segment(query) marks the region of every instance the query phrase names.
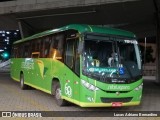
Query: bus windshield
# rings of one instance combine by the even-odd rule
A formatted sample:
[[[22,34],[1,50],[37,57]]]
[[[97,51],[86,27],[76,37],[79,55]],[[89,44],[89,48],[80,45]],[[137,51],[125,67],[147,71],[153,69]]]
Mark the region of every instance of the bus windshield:
[[[84,39],[84,43],[83,60],[83,66],[82,70],[83,75],[90,77],[90,78],[104,82],[113,83],[130,83],[137,80],[141,77],[141,62],[139,49],[136,40],[130,38],[126,38],[115,36],[102,36],[90,35],[86,35]]]

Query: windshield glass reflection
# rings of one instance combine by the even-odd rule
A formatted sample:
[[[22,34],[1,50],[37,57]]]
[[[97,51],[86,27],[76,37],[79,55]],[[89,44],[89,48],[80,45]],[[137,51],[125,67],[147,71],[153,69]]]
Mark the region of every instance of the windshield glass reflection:
[[[128,40],[124,38],[122,39],[114,37],[111,37],[107,38],[106,36],[106,40],[96,39],[95,40],[93,35],[92,38],[93,39],[86,39],[85,41],[83,57],[83,74],[95,79],[102,80],[109,78],[123,78],[123,80],[119,82],[125,83],[127,79],[134,79],[138,76],[141,75],[141,63],[139,51],[137,44],[137,41],[133,40]]]

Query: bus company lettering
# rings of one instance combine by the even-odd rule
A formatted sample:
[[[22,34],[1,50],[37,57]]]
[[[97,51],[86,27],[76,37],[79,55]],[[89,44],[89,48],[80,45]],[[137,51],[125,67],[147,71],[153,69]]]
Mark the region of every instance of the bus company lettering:
[[[22,63],[21,67],[25,69],[34,69],[34,63],[30,62],[22,62]]]
[[[125,86],[121,85],[123,86],[113,85],[111,85],[107,87],[109,88],[107,89],[112,90],[129,90],[130,88],[130,86]]]

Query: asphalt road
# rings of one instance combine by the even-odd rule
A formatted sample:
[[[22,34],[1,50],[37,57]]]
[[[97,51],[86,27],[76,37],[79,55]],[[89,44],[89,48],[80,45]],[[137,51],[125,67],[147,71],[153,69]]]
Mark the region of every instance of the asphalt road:
[[[21,90],[20,87],[19,83],[11,79],[9,73],[0,73],[0,111],[64,111],[70,111],[74,112],[72,114],[76,116],[76,114],[81,111],[83,112],[94,111],[96,112],[97,110],[96,116],[99,116],[100,114],[99,110],[107,113],[109,111],[117,111],[115,112],[122,111],[160,111],[160,85],[155,84],[154,81],[148,81],[150,80],[144,81],[144,87],[142,101],[141,105],[137,106],[124,107],[116,108],[82,108],[76,105],[72,104],[68,106],[63,107],[59,107],[55,102],[54,97],[48,94],[41,91],[35,89],[29,90]],[[76,113],[76,110],[77,111],[79,112]]]

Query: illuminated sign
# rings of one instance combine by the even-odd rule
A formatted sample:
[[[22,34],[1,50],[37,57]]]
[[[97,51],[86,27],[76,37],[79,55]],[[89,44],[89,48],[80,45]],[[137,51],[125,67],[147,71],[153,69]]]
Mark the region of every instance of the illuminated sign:
[[[139,43],[135,40],[124,40],[125,43],[132,44],[137,44]]]
[[[102,72],[115,73],[116,71],[116,69],[114,68],[101,68],[91,67],[93,68],[89,68],[88,71],[93,72]]]

